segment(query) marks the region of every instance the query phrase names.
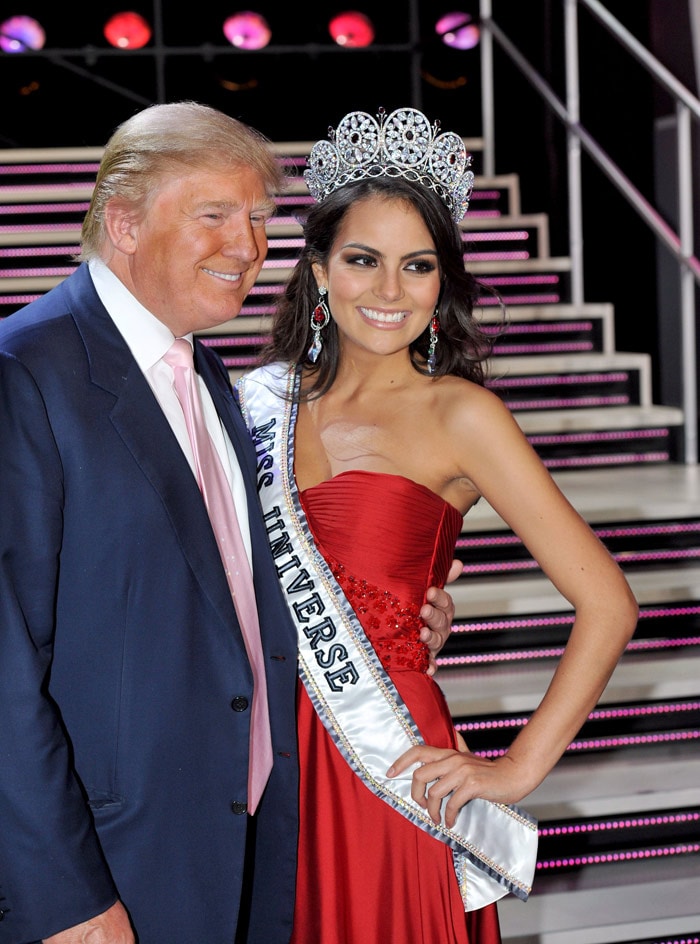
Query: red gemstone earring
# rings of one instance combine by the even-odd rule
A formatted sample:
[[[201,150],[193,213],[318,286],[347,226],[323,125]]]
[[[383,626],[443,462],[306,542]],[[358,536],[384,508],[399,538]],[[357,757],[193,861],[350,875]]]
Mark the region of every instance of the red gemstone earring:
[[[312,343],[308,350],[307,355],[311,362],[315,363],[321,353],[323,342],[321,335],[322,329],[326,327],[330,321],[330,312],[324,297],[327,295],[327,288],[321,285],[318,290],[319,292],[319,300],[311,315],[311,321],[310,323],[313,334],[313,338]]]

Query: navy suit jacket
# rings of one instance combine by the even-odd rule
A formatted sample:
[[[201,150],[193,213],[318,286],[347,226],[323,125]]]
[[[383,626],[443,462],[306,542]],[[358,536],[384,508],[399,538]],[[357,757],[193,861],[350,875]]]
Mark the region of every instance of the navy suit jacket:
[[[233,944],[239,908],[250,906],[249,944],[282,944],[291,933],[296,859],[298,780],[295,715],[296,639],[278,583],[257,499],[255,455],[220,360],[197,341],[194,357],[238,455],[247,487],[256,589],[267,672],[275,762],[263,800],[253,820],[245,813],[252,676],[216,543],[193,474],[145,378],[95,292],[85,264],[61,284],[0,325],[0,944],[23,944],[76,924],[109,907],[119,897],[129,910],[140,944]],[[246,833],[255,864],[251,882],[242,883]]]

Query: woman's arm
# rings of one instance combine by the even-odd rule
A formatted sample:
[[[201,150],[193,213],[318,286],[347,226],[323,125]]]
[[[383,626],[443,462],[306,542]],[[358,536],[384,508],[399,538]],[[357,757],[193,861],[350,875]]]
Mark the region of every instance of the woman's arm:
[[[438,817],[441,800],[451,793],[446,809],[446,822],[451,825],[460,806],[474,797],[515,804],[537,787],[558,761],[598,701],[637,624],[638,606],[622,571],[592,530],[566,499],[504,405],[488,391],[480,391],[478,407],[460,418],[462,441],[466,443],[464,471],[474,485],[523,542],[548,578],[574,609],[575,617],[567,644],[541,702],[505,754],[493,762],[470,754],[427,747],[412,748],[393,766],[392,775],[417,762],[423,764],[414,774],[414,798]]]

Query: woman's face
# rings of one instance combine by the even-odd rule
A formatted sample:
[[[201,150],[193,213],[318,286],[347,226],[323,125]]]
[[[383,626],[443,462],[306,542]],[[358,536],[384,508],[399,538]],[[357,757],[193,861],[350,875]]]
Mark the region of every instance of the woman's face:
[[[326,268],[318,264],[313,266],[317,284],[328,288],[328,304],[337,328],[343,356],[356,356],[362,353],[389,355],[407,351],[408,347],[426,328],[433,316],[440,292],[441,279],[435,244],[419,212],[409,203],[401,199],[370,196],[351,206],[344,218],[331,249]]]

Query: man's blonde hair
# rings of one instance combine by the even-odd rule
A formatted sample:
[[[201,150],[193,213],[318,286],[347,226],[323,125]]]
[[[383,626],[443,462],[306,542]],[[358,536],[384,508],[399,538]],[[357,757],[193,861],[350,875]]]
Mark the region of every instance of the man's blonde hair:
[[[284,188],[284,174],[267,138],[255,129],[211,107],[190,101],[153,105],[139,112],[120,125],[107,143],[98,173],[90,205],[82,225],[80,261],[100,256],[107,239],[104,220],[105,208],[109,200],[118,197],[138,210],[144,208],[164,177],[182,168],[212,168],[235,171],[240,166],[251,167],[259,173],[271,198]]]

